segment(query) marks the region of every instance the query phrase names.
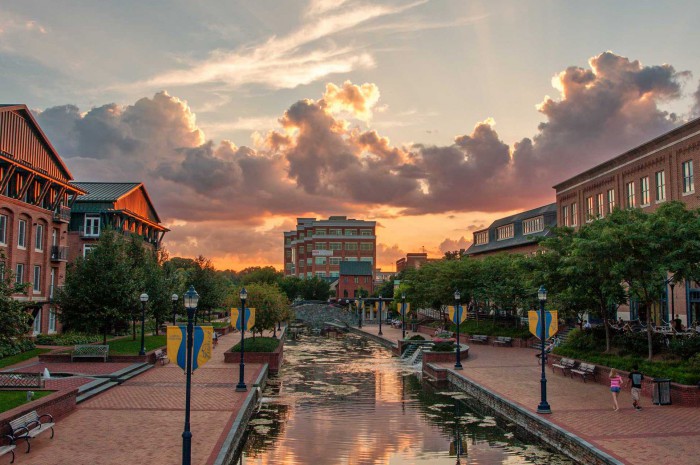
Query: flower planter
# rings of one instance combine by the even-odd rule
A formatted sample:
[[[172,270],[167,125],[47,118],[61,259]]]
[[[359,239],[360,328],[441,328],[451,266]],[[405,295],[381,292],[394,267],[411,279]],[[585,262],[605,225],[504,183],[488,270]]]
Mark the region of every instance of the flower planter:
[[[423,366],[429,363],[435,363],[454,362],[456,359],[456,355],[455,351],[447,352],[443,352],[423,351]],[[467,359],[468,357],[469,346],[462,344],[460,352],[460,359],[463,360]]]
[[[246,350],[244,353],[244,363],[264,364],[268,364],[268,369],[271,374],[277,374],[283,362],[283,355],[284,339],[281,339],[275,351],[271,352],[250,352]],[[240,352],[232,352],[228,349],[224,354],[224,363],[240,363]]]

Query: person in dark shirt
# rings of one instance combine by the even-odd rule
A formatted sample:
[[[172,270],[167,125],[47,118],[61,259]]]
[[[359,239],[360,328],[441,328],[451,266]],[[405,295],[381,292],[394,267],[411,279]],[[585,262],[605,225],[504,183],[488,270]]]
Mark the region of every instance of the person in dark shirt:
[[[638,366],[634,365],[633,370],[629,373],[629,377],[631,384],[631,394],[633,402],[633,407],[637,410],[641,410],[641,407],[639,403],[642,385],[642,382],[644,378],[643,374],[638,370]]]

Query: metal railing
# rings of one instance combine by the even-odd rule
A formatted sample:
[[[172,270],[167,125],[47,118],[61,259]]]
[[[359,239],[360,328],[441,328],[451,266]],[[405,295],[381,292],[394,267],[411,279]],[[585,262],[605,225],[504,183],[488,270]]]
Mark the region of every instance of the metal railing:
[[[55,245],[51,247],[51,252],[50,256],[52,261],[68,261],[68,246],[59,246]]]
[[[70,208],[66,206],[59,206],[54,212],[53,217],[55,221],[70,223],[71,212]]]

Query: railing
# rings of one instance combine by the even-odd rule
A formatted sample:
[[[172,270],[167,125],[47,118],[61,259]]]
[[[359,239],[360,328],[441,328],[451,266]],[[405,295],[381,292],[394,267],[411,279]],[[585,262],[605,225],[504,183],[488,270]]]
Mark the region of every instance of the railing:
[[[42,378],[40,373],[20,373],[4,372],[0,374],[0,388],[42,388],[43,386]]]
[[[53,217],[54,221],[69,223],[71,215],[71,209],[66,206],[59,206],[54,212]]]
[[[53,245],[55,246],[51,246],[51,261],[55,261],[59,262],[68,260],[68,246],[59,246]]]

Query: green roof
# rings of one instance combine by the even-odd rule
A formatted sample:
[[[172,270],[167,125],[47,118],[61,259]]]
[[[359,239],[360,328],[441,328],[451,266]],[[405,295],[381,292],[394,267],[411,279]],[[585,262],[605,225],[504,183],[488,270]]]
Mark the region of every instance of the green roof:
[[[362,262],[340,261],[340,276],[372,276],[372,264],[369,262]]]
[[[77,202],[115,202],[122,197],[141,185],[141,183],[133,182],[112,183],[108,182],[73,182],[74,185],[88,192],[88,194],[78,197]]]

